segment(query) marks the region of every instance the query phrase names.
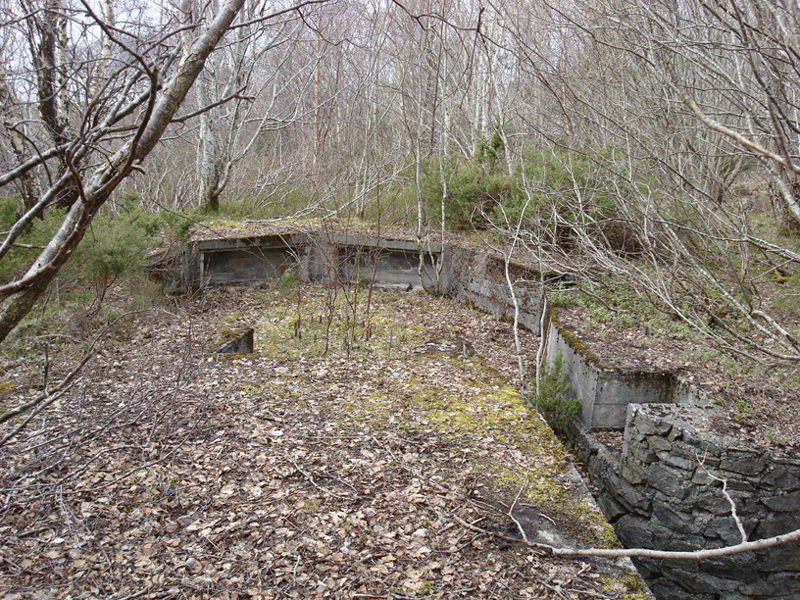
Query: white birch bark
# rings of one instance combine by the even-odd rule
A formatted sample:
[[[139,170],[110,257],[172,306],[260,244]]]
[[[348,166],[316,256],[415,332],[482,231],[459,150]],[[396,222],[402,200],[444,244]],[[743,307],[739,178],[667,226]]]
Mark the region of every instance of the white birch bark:
[[[195,41],[161,90],[157,87],[160,83],[156,75],[151,73],[151,87],[148,108],[142,115],[136,135],[123,143],[85,182],[79,182],[81,194],[72,205],[56,233],[25,274],[20,278],[0,286],[0,294],[3,298],[0,308],[0,343],[27,313],[83,237],[91,220],[116,187],[146,158],[169,125],[210,55],[240,10],[244,0],[228,0],[221,7],[215,18]]]

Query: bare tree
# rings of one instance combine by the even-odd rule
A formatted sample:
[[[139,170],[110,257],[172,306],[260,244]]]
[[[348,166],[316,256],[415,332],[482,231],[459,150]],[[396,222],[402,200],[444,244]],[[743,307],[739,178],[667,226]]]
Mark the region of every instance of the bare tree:
[[[14,157],[17,162],[23,162],[31,155],[32,147],[28,140],[29,135],[23,107],[16,98],[13,89],[9,83],[5,70],[0,64],[0,114],[2,114],[2,124]],[[38,196],[38,184],[32,172],[26,172],[21,175],[15,183],[19,192],[21,201],[20,206],[20,213],[26,212],[33,207]]]
[[[790,320],[773,306],[775,281],[796,267],[799,256],[791,246],[755,233],[752,203],[730,192],[743,174],[767,173],[787,215],[794,214],[794,95],[787,69],[794,70],[794,7],[775,6],[773,12],[744,3],[607,1],[603,2],[552,2],[535,12],[535,25],[522,18],[507,18],[503,35],[492,41],[506,49],[517,64],[512,86],[526,91],[517,102],[505,102],[503,114],[510,140],[524,130],[528,151],[539,151],[540,177],[524,184],[542,200],[528,212],[539,220],[520,232],[532,247],[548,247],[560,270],[582,277],[603,271],[624,279],[631,289],[661,309],[672,313],[727,352],[781,362],[800,360],[800,343]],[[530,31],[552,32],[539,40]]]
[[[41,9],[16,15],[38,41],[31,37],[31,60],[29,67],[38,80],[35,99],[49,143],[40,142],[31,158],[17,164],[0,175],[0,185],[16,182],[38,167],[47,172],[47,180],[34,204],[6,234],[0,246],[1,261],[32,220],[56,203],[69,208],[57,232],[24,273],[0,286],[0,342],[19,323],[82,239],[90,222],[118,185],[133,172],[143,170],[141,163],[153,149],[174,117],[209,56],[232,23],[244,0],[229,0],[222,5],[214,20],[202,29],[196,29],[196,23],[172,20],[155,36],[145,39],[110,24],[86,2],[70,8],[57,0],[48,0]],[[95,73],[95,69],[83,69],[88,58],[78,58],[89,49],[81,47],[66,52],[65,43],[67,27],[75,27],[80,35],[70,36],[80,41],[92,30],[110,38],[115,49],[113,60],[100,56],[101,61],[109,60],[113,65],[100,87],[103,91],[100,97],[87,98],[81,107],[69,94],[80,82],[80,73]],[[195,31],[192,39],[183,47],[175,43],[180,31]],[[188,14],[189,3],[184,3],[184,15]],[[88,85],[82,89],[99,89]]]
[[[236,29],[233,39],[212,56],[200,79],[197,96],[200,128],[199,134],[200,202],[210,212],[218,212],[221,195],[233,180],[235,167],[256,146],[263,127],[275,116],[271,111],[274,102],[255,102],[273,91],[278,71],[261,59],[268,53],[285,45],[289,50],[296,48],[297,36],[303,27],[303,21],[296,14],[285,17],[271,29],[260,26],[256,20],[259,1],[253,0],[245,3],[244,12],[247,22]],[[207,8],[210,12],[209,20],[216,11],[212,2]],[[285,63],[279,62],[276,66],[280,67]]]

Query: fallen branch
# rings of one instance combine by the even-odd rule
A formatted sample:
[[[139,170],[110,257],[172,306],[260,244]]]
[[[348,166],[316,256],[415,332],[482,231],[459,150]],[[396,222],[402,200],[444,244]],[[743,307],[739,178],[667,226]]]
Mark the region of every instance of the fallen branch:
[[[590,556],[614,558],[623,557],[640,557],[662,559],[674,559],[681,560],[686,559],[699,560],[731,555],[770,548],[800,540],[800,528],[789,533],[750,542],[744,542],[731,546],[713,549],[707,549],[695,551],[665,551],[641,548],[625,549],[611,549],[589,548],[584,549],[564,548],[556,548],[541,544],[529,544],[536,549],[545,549],[557,556]]]
[[[509,517],[515,524],[521,535],[521,539],[515,539],[479,528],[471,526],[462,520],[455,517],[462,525],[486,534],[521,543],[533,549],[557,556],[574,557],[581,556],[604,557],[608,558],[635,557],[675,560],[700,560],[738,554],[750,551],[756,551],[786,544],[800,540],[800,529],[776,536],[755,541],[746,541],[746,535],[734,507],[734,516],[738,528],[743,538],[743,542],[727,547],[690,551],[669,551],[641,548],[606,549],[600,548],[559,548],[546,544],[530,541],[520,522],[511,514],[518,501],[521,491],[505,514]],[[729,502],[733,503],[726,492]]]

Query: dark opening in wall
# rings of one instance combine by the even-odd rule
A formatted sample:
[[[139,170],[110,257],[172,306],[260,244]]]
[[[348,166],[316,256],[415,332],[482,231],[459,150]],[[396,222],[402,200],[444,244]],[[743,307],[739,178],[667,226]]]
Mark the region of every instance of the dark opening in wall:
[[[278,278],[283,275],[286,270],[294,268],[297,262],[290,248],[261,248],[253,246],[245,249],[237,248],[215,250],[203,253],[202,266],[202,285],[213,285],[243,283]]]
[[[382,286],[389,286],[407,289],[419,287],[420,283],[419,271],[420,261],[419,253],[414,251],[379,248],[369,248],[349,246],[339,248],[340,274],[344,280],[354,282],[366,280]],[[433,258],[439,258],[425,255],[423,259],[423,286],[428,287],[433,286]]]

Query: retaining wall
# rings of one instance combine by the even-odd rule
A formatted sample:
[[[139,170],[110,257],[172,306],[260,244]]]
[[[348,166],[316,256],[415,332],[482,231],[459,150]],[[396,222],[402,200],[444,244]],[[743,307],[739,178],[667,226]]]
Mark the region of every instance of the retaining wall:
[[[707,402],[705,394],[672,373],[658,370],[648,371],[616,368],[605,364],[585,349],[580,341],[559,323],[555,309],[549,308],[545,351],[550,362],[560,353],[563,358],[563,367],[570,386],[569,396],[581,399],[581,422],[587,429],[620,429],[624,428],[627,409],[631,403],[663,403],[692,405]]]
[[[303,281],[328,281],[334,274],[345,281],[372,280],[375,284],[409,288],[420,287],[450,296],[479,309],[510,319],[514,316],[513,302],[506,278],[504,260],[483,251],[432,244],[424,249],[422,275],[419,271],[420,248],[415,241],[353,234],[312,233],[256,236],[196,241],[153,258],[148,270],[179,294],[206,286],[259,282],[281,276],[288,269],[293,269]],[[541,273],[513,262],[508,268],[519,306],[519,323],[534,331],[538,331],[543,295]]]
[[[770,451],[742,447],[735,439],[713,433],[714,422],[725,418],[715,406],[683,406],[654,404],[628,406],[622,454],[616,457],[595,441],[579,423],[572,423],[571,436],[598,492],[598,503],[625,546],[684,551],[731,546],[743,541],[722,488],[723,482],[750,541],[772,537],[800,528],[800,461],[776,457]],[[659,600],[691,600],[800,599],[800,544],[796,543],[766,550],[700,561],[672,561],[637,559],[636,564]]]
[[[515,317],[514,303],[506,276],[504,260],[488,253],[465,248],[451,247],[446,255],[446,268],[447,280],[443,289],[446,295],[475,308],[511,320]],[[518,322],[523,326],[534,332],[539,332],[544,290],[542,274],[537,271],[515,263],[509,263],[509,277],[513,283],[514,291],[519,309]]]

